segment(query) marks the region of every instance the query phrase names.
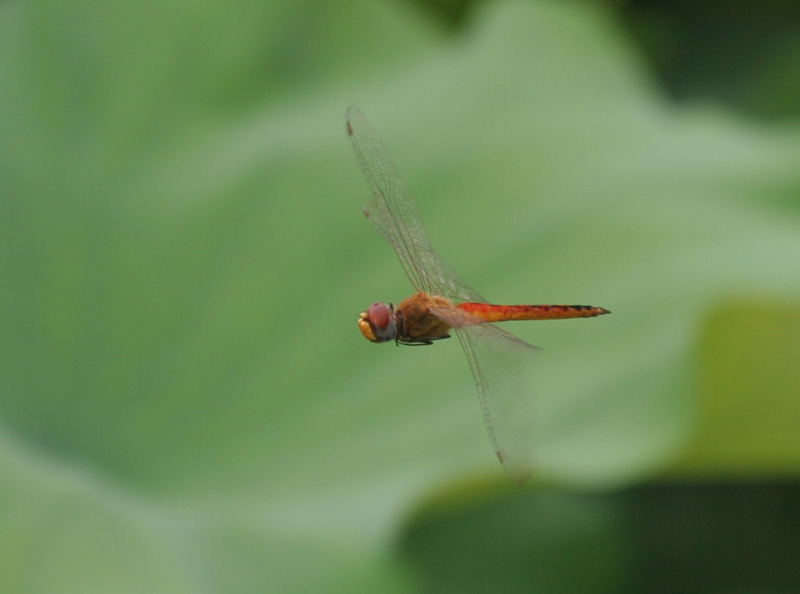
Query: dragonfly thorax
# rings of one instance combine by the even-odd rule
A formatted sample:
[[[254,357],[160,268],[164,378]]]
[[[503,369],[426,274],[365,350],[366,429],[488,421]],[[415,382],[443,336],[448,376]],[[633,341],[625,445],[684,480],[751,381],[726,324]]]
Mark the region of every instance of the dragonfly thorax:
[[[380,302],[375,302],[367,308],[367,310],[361,313],[358,320],[359,329],[364,337],[373,342],[386,342],[396,340],[397,332],[393,307]]]

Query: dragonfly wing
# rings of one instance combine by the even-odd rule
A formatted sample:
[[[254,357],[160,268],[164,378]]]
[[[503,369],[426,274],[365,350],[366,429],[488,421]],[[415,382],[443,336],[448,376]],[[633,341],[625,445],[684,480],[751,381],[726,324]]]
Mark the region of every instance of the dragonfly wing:
[[[352,105],[346,112],[347,129],[359,161],[372,191],[373,197],[364,207],[364,212],[372,224],[393,247],[412,285],[419,291],[467,301],[485,301],[462,281],[449,265],[438,257],[432,249],[422,221],[413,199],[398,174],[385,147],[372,127],[360,111]]]
[[[463,348],[475,381],[486,426],[496,453],[509,477],[517,483],[524,483],[530,476],[532,466],[529,447],[532,428],[530,422],[532,387],[528,381],[531,357],[540,350],[492,324],[474,324],[454,328]]]

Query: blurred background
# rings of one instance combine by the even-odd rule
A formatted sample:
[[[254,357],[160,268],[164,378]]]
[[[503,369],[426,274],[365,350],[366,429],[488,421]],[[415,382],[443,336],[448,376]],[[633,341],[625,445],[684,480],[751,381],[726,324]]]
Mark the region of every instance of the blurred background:
[[[544,592],[800,592],[800,17],[797,2],[523,1],[432,0],[67,2],[10,0],[0,6],[0,509],[0,591],[25,593]],[[420,349],[370,345],[356,332],[356,315],[375,300],[399,302],[412,291],[391,249],[360,215],[369,191],[344,132],[344,111],[356,103],[381,136],[419,207],[435,247],[477,290],[496,303],[590,303],[615,312],[598,320],[516,325],[513,331],[545,350],[535,359],[534,476],[525,488],[512,485],[493,456],[466,361],[455,340]]]

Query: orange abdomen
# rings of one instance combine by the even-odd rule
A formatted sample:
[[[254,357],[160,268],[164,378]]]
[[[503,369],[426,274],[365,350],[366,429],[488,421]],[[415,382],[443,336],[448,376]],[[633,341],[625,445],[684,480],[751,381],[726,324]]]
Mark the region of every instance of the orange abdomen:
[[[488,322],[495,322],[515,320],[543,320],[580,318],[593,317],[610,313],[610,311],[600,307],[581,305],[495,305],[482,303],[466,302],[457,305],[458,308],[484,320]]]

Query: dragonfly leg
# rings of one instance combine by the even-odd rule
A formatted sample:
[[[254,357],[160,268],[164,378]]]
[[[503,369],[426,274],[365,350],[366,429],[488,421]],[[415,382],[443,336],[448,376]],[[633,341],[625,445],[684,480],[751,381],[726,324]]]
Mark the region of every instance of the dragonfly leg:
[[[427,346],[432,345],[434,340],[439,340],[451,338],[450,334],[446,334],[438,336],[423,339],[419,339],[405,340],[397,339],[396,342],[397,345],[413,346]]]

